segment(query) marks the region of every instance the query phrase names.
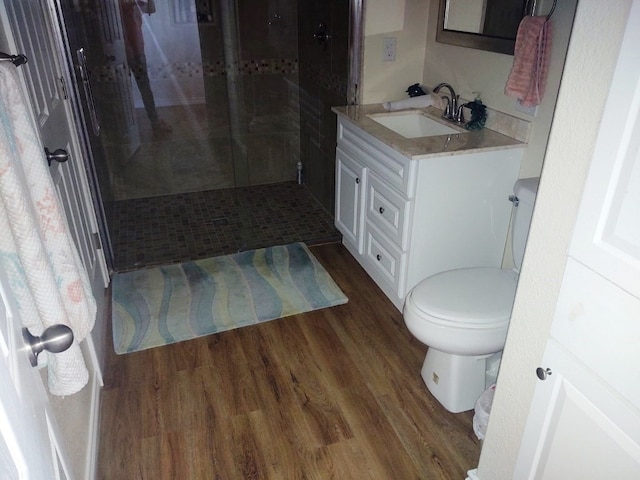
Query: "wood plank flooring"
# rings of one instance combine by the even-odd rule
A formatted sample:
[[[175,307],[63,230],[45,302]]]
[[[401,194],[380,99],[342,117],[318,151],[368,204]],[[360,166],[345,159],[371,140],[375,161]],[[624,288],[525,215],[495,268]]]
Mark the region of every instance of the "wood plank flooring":
[[[386,480],[433,479],[464,479],[466,471],[477,466],[481,446],[472,431],[472,413],[448,414],[427,391],[419,375],[426,348],[409,335],[401,316],[341,244],[328,244],[311,249],[349,298],[348,304],[123,356],[110,355],[107,361],[101,411],[99,479],[240,479],[375,479]]]

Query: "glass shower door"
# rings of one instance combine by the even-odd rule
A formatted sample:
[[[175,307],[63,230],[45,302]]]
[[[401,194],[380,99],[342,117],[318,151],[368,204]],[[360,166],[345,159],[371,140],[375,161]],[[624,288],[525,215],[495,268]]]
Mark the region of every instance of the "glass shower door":
[[[71,63],[77,74],[78,92],[84,106],[85,136],[92,150],[94,178],[113,247],[113,268],[123,270],[183,261],[295,241],[324,241],[340,239],[332,221],[335,119],[330,106],[347,103],[349,3],[341,0],[298,2],[294,0],[172,0],[165,2],[146,0],[52,0],[57,3],[62,24],[67,33]],[[312,32],[321,21],[330,31],[325,44],[318,43]],[[304,167],[302,186],[296,182],[299,163]],[[304,82],[299,82],[299,65],[304,67]],[[78,64],[83,56],[87,66]]]

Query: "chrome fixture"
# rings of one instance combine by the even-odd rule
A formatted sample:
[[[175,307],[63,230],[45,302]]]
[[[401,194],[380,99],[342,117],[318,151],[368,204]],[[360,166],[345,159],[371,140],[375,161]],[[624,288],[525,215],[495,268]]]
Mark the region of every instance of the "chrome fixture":
[[[542,380],[546,380],[548,376],[552,374],[552,370],[550,368],[546,368],[538,367],[536,370],[536,374],[539,379]]]
[[[326,49],[327,43],[332,39],[332,35],[328,33],[328,29],[326,24],[324,22],[320,22],[317,27],[315,32],[312,37],[317,41],[317,43],[322,45],[324,44]]]
[[[25,349],[29,358],[32,367],[36,367],[38,363],[38,356],[44,349],[51,353],[59,353],[68,349],[73,342],[74,334],[69,326],[62,324],[57,324],[51,326],[44,330],[41,336],[35,336],[31,334],[27,328],[22,328],[23,338],[26,347]]]
[[[50,167],[52,163],[54,161],[61,163],[68,161],[69,155],[67,151],[63,149],[58,149],[51,153],[48,148],[45,147],[44,149],[47,161]]]
[[[22,54],[13,55],[2,52],[0,52],[0,61],[9,61],[11,62],[17,67],[26,63],[27,63],[28,60],[26,56]]]
[[[455,91],[451,85],[443,82],[437,85],[433,90],[434,93],[438,93],[440,89],[444,87],[448,88],[450,93],[450,97],[444,96],[445,99],[447,99],[447,105],[445,108],[442,116],[444,118],[457,123],[464,123],[463,105],[458,105],[459,99],[459,95],[456,94]]]
[[[275,25],[281,23],[282,19],[282,16],[279,14],[277,13],[272,16],[272,20],[270,20],[267,22],[269,26]]]

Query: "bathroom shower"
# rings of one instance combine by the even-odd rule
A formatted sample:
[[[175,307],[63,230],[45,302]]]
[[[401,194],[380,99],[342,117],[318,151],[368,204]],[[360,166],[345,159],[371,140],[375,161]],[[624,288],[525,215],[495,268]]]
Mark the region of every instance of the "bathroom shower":
[[[165,2],[149,0],[58,0],[58,12],[76,77],[86,139],[91,148],[91,169],[96,205],[103,218],[103,237],[109,239],[112,268],[122,270],[216,255],[290,241],[316,242],[339,239],[332,220],[335,122],[330,106],[346,103],[349,77],[349,1],[249,0],[172,0]],[[319,44],[313,36],[319,24],[325,25],[326,41]],[[297,184],[301,166],[303,182]]]

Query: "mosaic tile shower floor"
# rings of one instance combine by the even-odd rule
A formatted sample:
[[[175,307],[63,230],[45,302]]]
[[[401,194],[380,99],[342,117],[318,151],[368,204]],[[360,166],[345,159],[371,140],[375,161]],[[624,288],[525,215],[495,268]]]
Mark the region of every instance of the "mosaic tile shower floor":
[[[334,226],[332,217],[304,186],[300,186],[293,182],[206,191],[126,200],[114,202],[112,224],[112,243],[115,257],[114,266],[115,271],[125,271],[156,265],[175,263],[233,253],[238,251],[303,241],[309,245],[339,241],[341,236]]]

